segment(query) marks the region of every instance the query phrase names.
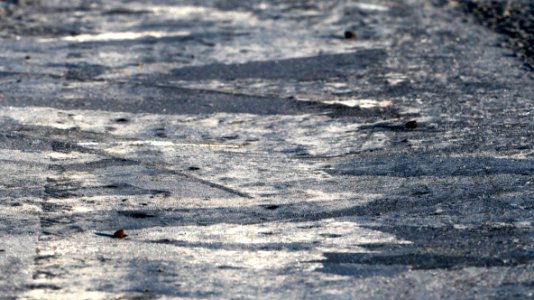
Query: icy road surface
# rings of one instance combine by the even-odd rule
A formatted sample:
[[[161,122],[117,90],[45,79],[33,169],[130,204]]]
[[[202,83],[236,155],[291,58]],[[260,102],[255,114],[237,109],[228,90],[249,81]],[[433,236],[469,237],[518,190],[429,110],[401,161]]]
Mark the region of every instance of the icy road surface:
[[[237,1],[227,0],[193,1],[64,1],[54,0],[15,5],[0,1],[0,299],[156,299],[185,298],[282,299],[311,298],[346,299],[529,298],[534,296],[534,82],[532,73],[510,50],[500,47],[500,35],[464,19],[454,11],[454,4],[435,6],[425,0],[381,1]],[[121,240],[109,237],[122,227],[128,236]],[[356,39],[344,39],[344,31],[355,31]],[[406,128],[405,123],[416,120],[415,128]]]

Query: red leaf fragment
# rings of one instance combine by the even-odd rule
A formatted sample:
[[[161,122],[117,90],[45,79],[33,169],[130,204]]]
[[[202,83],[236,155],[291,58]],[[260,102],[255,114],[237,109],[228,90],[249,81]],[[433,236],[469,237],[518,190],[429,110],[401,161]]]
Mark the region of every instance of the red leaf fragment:
[[[118,230],[114,233],[112,237],[115,238],[121,239],[127,237],[127,236],[124,231],[124,229],[120,229]]]

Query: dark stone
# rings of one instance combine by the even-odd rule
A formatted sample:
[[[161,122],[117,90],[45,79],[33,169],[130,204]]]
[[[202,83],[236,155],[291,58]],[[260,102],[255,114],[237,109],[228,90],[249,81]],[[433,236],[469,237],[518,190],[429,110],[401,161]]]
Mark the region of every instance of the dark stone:
[[[417,124],[416,120],[414,120],[407,122],[405,125],[405,127],[409,129],[413,129],[417,128]]]
[[[344,35],[345,39],[356,39],[356,33],[352,31],[345,31]]]

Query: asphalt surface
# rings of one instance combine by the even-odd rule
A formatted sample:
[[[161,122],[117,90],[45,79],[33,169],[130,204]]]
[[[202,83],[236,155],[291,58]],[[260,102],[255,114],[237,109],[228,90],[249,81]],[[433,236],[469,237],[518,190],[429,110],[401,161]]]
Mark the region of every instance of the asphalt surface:
[[[455,1],[445,0],[447,1],[436,1],[442,5],[455,6],[460,11],[464,12],[469,20],[477,22],[491,28],[502,35],[501,46],[513,49],[517,57],[524,61],[527,67],[534,70],[534,2],[529,0],[491,0],[493,1],[481,0]]]
[[[463,14],[474,14],[456,1],[234,1],[230,0],[192,1],[72,1],[0,1],[0,299],[24,299],[313,298],[358,299],[528,299],[534,297],[534,118],[534,82],[525,47],[502,45],[509,37]],[[345,38],[345,31],[353,32],[357,38]]]

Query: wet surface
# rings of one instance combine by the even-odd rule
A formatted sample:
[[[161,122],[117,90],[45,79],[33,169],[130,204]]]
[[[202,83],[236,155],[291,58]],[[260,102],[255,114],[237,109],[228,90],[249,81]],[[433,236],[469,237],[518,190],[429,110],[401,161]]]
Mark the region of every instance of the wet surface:
[[[156,1],[150,5],[139,1],[71,1],[0,1],[0,239],[0,292],[4,297],[30,299],[63,298],[324,298],[371,299],[382,298],[530,298],[534,292],[534,249],[532,215],[534,190],[532,72],[508,49],[499,45],[502,37],[485,27],[464,21],[452,1],[212,1]],[[127,237],[111,239],[122,227]]]

